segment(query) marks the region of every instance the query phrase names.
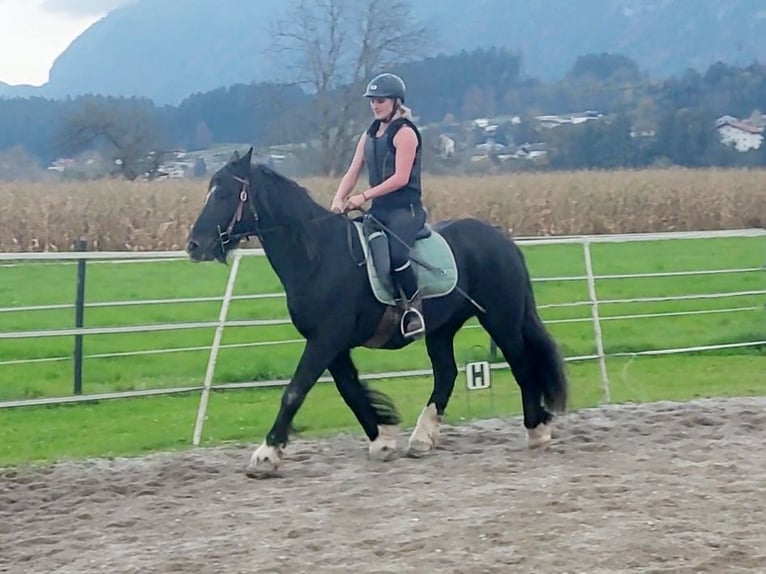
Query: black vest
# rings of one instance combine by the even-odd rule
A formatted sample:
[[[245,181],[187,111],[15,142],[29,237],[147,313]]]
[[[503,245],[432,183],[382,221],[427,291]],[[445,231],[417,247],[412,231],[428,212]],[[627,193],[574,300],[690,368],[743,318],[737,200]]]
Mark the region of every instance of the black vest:
[[[374,187],[390,177],[395,173],[395,163],[396,151],[393,143],[393,139],[399,129],[406,124],[415,131],[418,140],[418,144],[409,180],[406,185],[397,190],[373,199],[372,209],[381,210],[403,208],[409,208],[410,204],[421,205],[421,160],[422,140],[418,129],[410,120],[403,118],[397,118],[391,122],[381,138],[376,136],[381,120],[374,120],[367,132],[364,151],[365,163],[367,167],[370,187]]]

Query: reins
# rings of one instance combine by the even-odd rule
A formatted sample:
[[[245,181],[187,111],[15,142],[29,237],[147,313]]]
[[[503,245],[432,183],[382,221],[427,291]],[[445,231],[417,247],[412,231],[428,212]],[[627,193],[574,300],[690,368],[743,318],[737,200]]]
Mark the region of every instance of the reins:
[[[277,231],[281,231],[287,226],[284,224],[276,225],[264,228],[260,227],[260,216],[256,207],[254,199],[251,200],[250,188],[250,183],[249,179],[232,176],[234,180],[242,184],[242,187],[239,194],[239,201],[232,217],[226,229],[222,230],[220,225],[217,229],[219,235],[221,250],[225,252],[225,246],[233,241],[237,241],[247,239],[252,236],[256,236],[263,243],[263,235]],[[255,229],[251,231],[235,234],[232,233],[234,228],[242,219],[246,205],[249,209],[255,223]],[[335,217],[344,215],[345,214],[330,213],[308,220],[309,223],[317,223]]]
[[[259,228],[260,217],[250,193],[250,179],[231,176],[242,185],[239,195],[239,201],[234,213],[226,229],[222,230],[219,225],[218,228],[221,250],[226,254],[225,246],[232,242],[255,236],[262,242],[264,234],[282,230],[286,226],[282,224],[265,228]],[[347,244],[351,258],[357,266],[362,267],[366,262],[364,256],[360,262],[354,258],[352,236],[353,221],[343,213],[336,213],[332,212],[309,220],[310,223],[317,223],[334,217],[343,216],[348,224],[347,229]],[[249,209],[255,222],[254,231],[237,234],[232,234],[234,228],[242,219],[246,205]],[[360,207],[353,209],[362,213],[364,217],[369,218],[384,231],[393,238],[409,248],[411,247],[400,237],[371,213]],[[434,266],[416,256],[410,250],[410,258],[413,262],[430,271],[437,273],[446,274],[445,270]],[[466,293],[459,285],[454,288],[480,311],[486,313],[485,309]]]

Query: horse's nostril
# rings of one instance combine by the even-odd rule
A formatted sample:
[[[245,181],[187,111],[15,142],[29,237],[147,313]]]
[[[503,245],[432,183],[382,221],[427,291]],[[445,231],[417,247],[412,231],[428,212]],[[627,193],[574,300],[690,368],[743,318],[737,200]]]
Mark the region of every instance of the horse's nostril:
[[[192,253],[198,249],[199,245],[194,241],[189,241],[186,246],[186,250],[188,253]]]

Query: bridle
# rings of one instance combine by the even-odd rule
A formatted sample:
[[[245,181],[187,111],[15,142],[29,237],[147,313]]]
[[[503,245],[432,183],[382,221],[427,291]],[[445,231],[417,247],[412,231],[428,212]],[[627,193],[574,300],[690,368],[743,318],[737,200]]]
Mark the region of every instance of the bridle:
[[[253,201],[249,201],[249,197],[250,183],[248,179],[231,176],[242,185],[239,195],[239,201],[234,213],[226,229],[222,230],[220,224],[217,228],[219,236],[221,248],[225,256],[225,246],[233,241],[239,241],[254,235],[261,239],[261,235],[262,231],[258,229],[259,215]],[[255,221],[256,226],[254,231],[232,235],[232,232],[237,223],[241,221],[243,214],[245,205],[248,205]]]
[[[260,217],[254,199],[251,200],[251,186],[249,178],[242,178],[232,175],[233,179],[242,185],[239,194],[239,200],[234,213],[230,221],[225,230],[219,225],[217,228],[220,242],[220,247],[225,257],[226,254],[226,245],[232,242],[246,239],[252,236],[256,236],[263,244],[263,235],[271,232],[284,230],[285,225],[282,224],[264,228],[259,227]],[[242,219],[246,206],[248,207],[255,223],[255,228],[251,231],[234,234],[232,233],[234,228]],[[344,214],[331,213],[310,220],[315,223],[327,219],[340,216],[346,217]],[[346,218],[349,223],[349,229],[352,227],[348,218]]]

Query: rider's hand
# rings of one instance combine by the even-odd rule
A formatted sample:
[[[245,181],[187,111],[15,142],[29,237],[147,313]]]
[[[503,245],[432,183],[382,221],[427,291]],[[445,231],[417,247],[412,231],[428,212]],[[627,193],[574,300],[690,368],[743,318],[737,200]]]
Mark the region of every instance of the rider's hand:
[[[343,213],[344,209],[344,201],[338,197],[336,195],[333,199],[330,210],[335,213]]]
[[[345,210],[349,211],[360,208],[366,201],[366,200],[363,194],[357,194],[350,196],[346,202],[345,206]]]

